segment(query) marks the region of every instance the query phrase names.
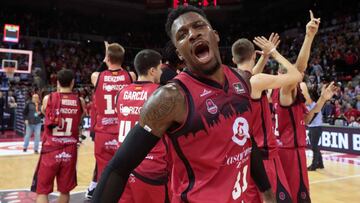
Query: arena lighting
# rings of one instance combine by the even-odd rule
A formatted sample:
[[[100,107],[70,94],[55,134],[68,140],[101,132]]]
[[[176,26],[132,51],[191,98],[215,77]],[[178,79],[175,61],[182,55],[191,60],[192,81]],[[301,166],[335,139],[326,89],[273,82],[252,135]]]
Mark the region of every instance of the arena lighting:
[[[5,42],[9,42],[18,43],[19,39],[20,27],[19,25],[7,24],[4,25],[3,40]]]
[[[203,7],[212,6],[216,7],[217,3],[217,0],[173,0],[173,8],[177,8],[179,6],[184,5],[182,6],[191,5],[199,7]]]

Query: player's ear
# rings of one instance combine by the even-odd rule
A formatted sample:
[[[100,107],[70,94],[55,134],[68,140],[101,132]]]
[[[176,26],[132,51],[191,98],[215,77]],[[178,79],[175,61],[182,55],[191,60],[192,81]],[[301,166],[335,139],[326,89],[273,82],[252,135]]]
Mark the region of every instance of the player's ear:
[[[234,56],[233,58],[232,56],[232,61],[235,65],[236,63]]]
[[[220,40],[219,35],[217,30],[213,30],[213,31],[215,35],[217,43],[218,42],[220,42]]]

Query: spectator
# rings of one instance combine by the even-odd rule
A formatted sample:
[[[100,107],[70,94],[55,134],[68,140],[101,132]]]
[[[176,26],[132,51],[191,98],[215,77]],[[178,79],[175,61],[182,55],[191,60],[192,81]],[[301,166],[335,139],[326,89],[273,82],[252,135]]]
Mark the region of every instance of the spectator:
[[[350,127],[351,126],[358,127],[359,125],[360,113],[357,109],[353,108],[353,107],[349,102],[347,105],[347,110],[344,114],[345,117]]]
[[[42,116],[41,110],[41,106],[40,102],[39,95],[35,93],[35,94],[32,95],[32,100],[26,103],[26,105],[24,111],[24,116],[26,128],[26,132],[24,140],[24,144],[23,151],[26,152],[28,147],[30,138],[33,132],[34,134],[34,151],[37,155],[39,148],[40,136],[42,123],[41,122],[41,114]]]

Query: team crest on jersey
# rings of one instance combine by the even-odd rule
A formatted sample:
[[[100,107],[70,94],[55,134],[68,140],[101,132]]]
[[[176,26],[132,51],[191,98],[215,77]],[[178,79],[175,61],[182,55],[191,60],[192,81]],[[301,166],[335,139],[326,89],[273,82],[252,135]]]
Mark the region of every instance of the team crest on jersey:
[[[210,99],[207,99],[206,102],[207,111],[211,114],[216,114],[218,112],[218,108],[214,102]]]
[[[248,141],[246,140],[250,138],[249,131],[249,125],[246,119],[242,117],[237,117],[233,125],[233,131],[234,135],[232,136],[232,140],[237,144],[241,146],[242,146]]]
[[[241,83],[234,83],[233,85],[234,89],[237,94],[241,94],[245,93],[245,91]]]

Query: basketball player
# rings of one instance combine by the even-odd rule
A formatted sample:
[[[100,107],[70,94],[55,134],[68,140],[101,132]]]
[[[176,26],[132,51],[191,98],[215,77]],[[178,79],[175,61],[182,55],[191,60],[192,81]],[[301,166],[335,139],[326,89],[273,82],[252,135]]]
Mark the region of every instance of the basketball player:
[[[264,59],[271,55],[274,59],[288,70],[287,74],[279,75],[272,75],[260,73],[252,76],[250,80],[253,117],[253,126],[252,124],[254,138],[262,154],[263,162],[273,190],[274,194],[276,194],[277,202],[292,202],[290,195],[290,191],[286,179],[277,151],[276,138],[272,130],[272,119],[266,92],[267,89],[271,89],[283,87],[300,82],[302,80],[302,76],[298,70],[276,50],[278,36],[272,33],[268,41],[265,37],[256,37],[254,43],[262,49]],[[237,64],[237,68],[243,71],[252,72],[255,67],[261,72],[264,66],[260,67],[255,65],[256,54],[254,46],[252,42],[243,38],[236,41],[232,46],[233,63]],[[262,202],[260,194],[252,180],[249,183],[247,194],[247,202],[256,203]]]
[[[166,30],[176,48],[180,59],[184,61],[187,68],[176,77],[173,82],[159,88],[147,101],[141,111],[139,123],[131,129],[122,145],[105,170],[95,191],[93,199],[94,202],[116,202],[122,193],[130,173],[146,156],[159,141],[161,136],[166,133],[171,141],[172,174],[171,178],[172,202],[206,202],[227,203],[244,202],[245,195],[251,173],[264,195],[266,202],[275,202],[274,198],[260,157],[253,156],[250,137],[252,116],[250,98],[249,76],[244,72],[236,70],[222,64],[218,47],[219,35],[211,26],[202,10],[191,6],[179,7],[169,14],[166,25]],[[251,162],[258,165],[250,168],[250,158],[255,159]]]
[[[121,90],[118,95],[117,100],[116,109],[118,116],[120,125],[119,136],[119,142],[122,143],[130,129],[135,126],[139,119],[142,106],[145,102],[159,86],[160,79],[162,72],[162,67],[161,56],[157,51],[146,49],[139,52],[134,59],[134,64],[136,72],[139,77],[137,81]],[[150,203],[165,203],[167,198],[166,187],[168,174],[167,169],[167,163],[165,159],[166,155],[166,146],[163,139],[157,143],[157,144],[151,151],[137,168],[131,174],[124,193],[119,201],[122,203],[141,203],[145,202]]]
[[[108,69],[101,72],[94,72],[91,76],[91,81],[95,88],[94,93],[94,107],[96,111],[95,119],[93,121],[95,136],[95,156],[97,167],[97,180],[100,177],[104,168],[116,151],[118,147],[118,131],[119,129],[117,116],[115,112],[115,96],[122,88],[130,84],[136,77],[134,73],[126,71],[122,66],[125,51],[123,47],[117,43],[107,44],[105,41],[106,48],[106,52],[104,61]],[[95,187],[97,183],[93,182],[91,190]]]
[[[31,191],[36,192],[37,193],[36,202],[39,203],[48,202],[48,195],[53,191],[54,181],[55,177],[57,180],[57,188],[60,193],[58,202],[62,203],[69,202],[69,193],[77,184],[76,172],[77,152],[77,144],[79,137],[79,127],[81,124],[81,117],[85,110],[85,101],[72,91],[74,84],[74,75],[72,71],[64,68],[57,73],[58,85],[58,92],[52,93],[44,97],[43,102],[42,111],[45,115],[45,129],[43,135],[43,140],[41,153],[38,165],[32,182]]]
[[[328,86],[329,90],[327,95],[323,95],[319,101],[319,105],[308,112],[305,106],[305,99],[300,88],[299,82],[273,91],[272,98],[272,102],[274,103],[275,121],[275,135],[277,135],[279,148],[279,157],[284,168],[285,175],[289,185],[292,199],[294,203],[306,203],[311,202],[309,194],[309,184],[306,163],[306,156],[305,152],[306,144],[306,139],[305,124],[312,119],[313,115],[321,110],[321,104],[329,95],[333,87],[334,86]],[[310,53],[311,45],[320,24],[320,19],[314,18],[313,14],[310,10],[310,21],[306,27],[306,33],[304,41],[295,65],[302,74],[305,71]],[[287,71],[280,66],[279,73],[283,74]]]

